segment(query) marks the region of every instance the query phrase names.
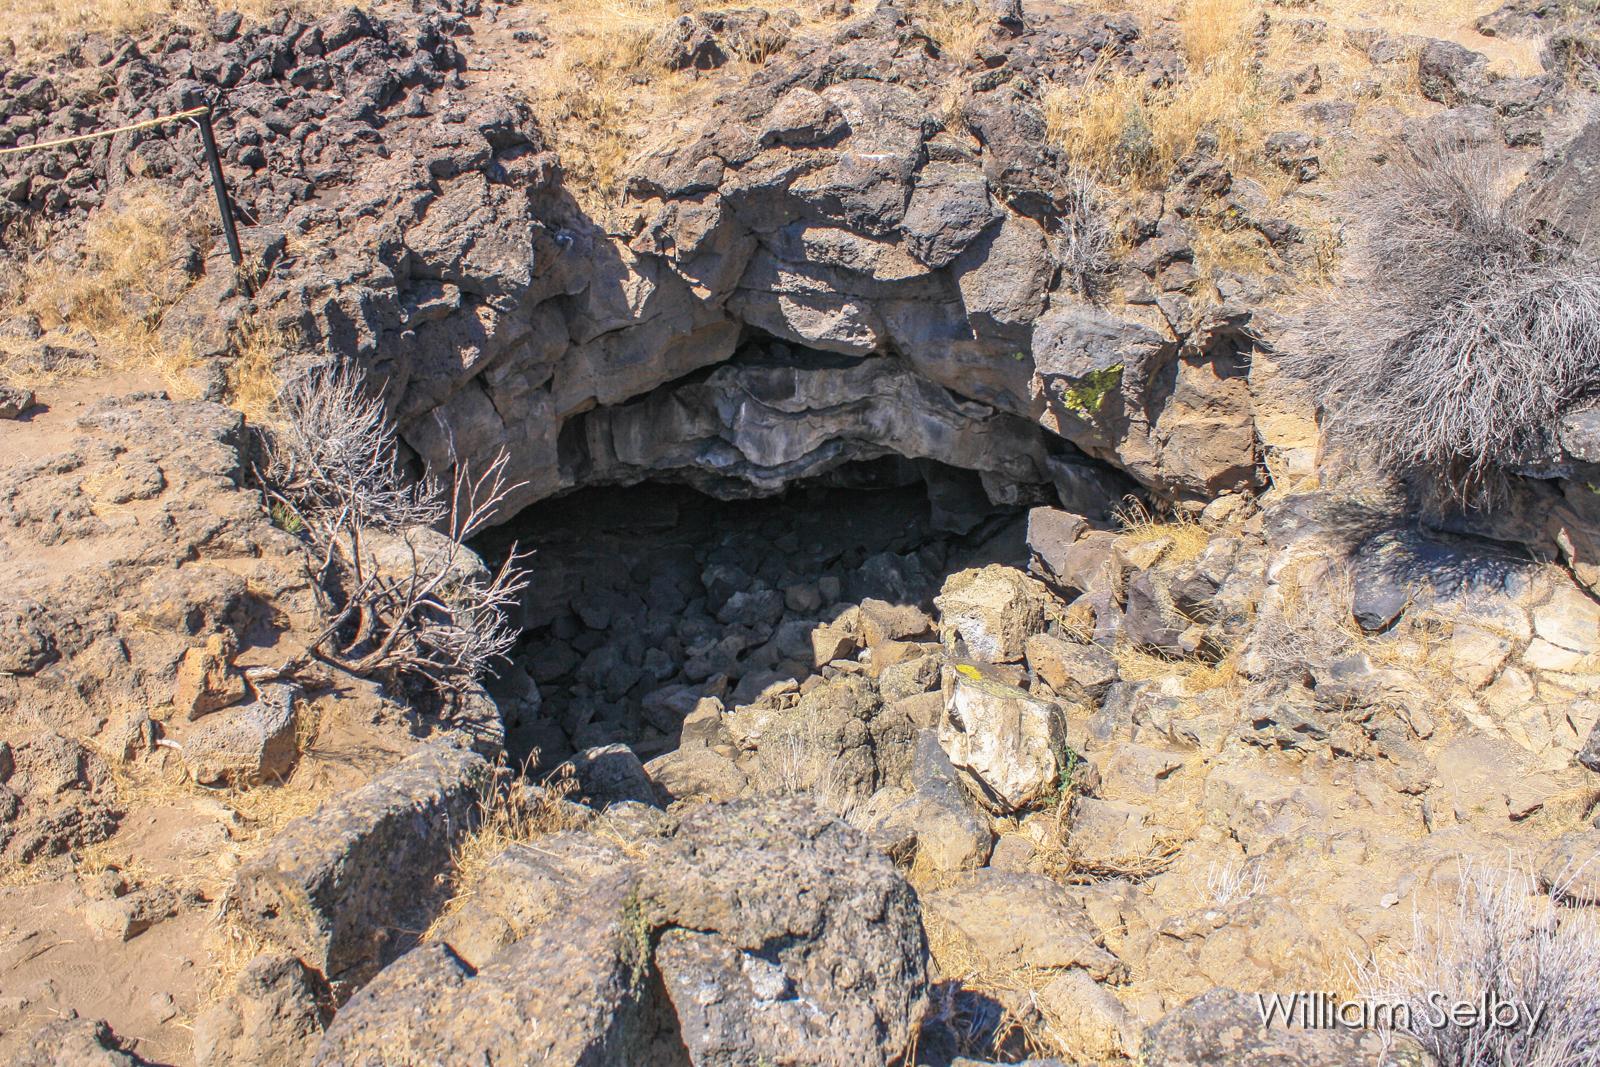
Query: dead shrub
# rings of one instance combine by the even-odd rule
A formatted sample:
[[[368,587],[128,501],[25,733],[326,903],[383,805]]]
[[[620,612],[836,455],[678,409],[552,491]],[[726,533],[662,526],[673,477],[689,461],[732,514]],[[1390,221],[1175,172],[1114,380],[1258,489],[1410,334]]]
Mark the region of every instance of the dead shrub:
[[[1595,392],[1600,378],[1600,277],[1570,249],[1538,235],[1496,154],[1431,144],[1351,182],[1345,197],[1351,237],[1350,271],[1342,284],[1318,290],[1306,298],[1304,345],[1279,357],[1283,370],[1305,382],[1325,414],[1325,433],[1334,441],[1411,480],[1432,505],[1490,506],[1502,493],[1507,472],[1556,454],[1553,426],[1559,415]]]
[[[1410,1008],[1409,1031],[1442,1067],[1587,1067],[1600,1059],[1600,925],[1588,909],[1555,908],[1530,874],[1509,863],[1505,869],[1464,868],[1455,906],[1415,917],[1414,943],[1409,953],[1388,961],[1370,961],[1358,969],[1362,996],[1372,1001],[1405,1003]],[[1444,1016],[1437,994],[1442,992],[1445,1009],[1459,1000],[1475,1001],[1487,993],[1502,1001],[1519,1001],[1544,1013],[1536,1025],[1505,1027],[1489,1025],[1461,1026]]]
[[[257,473],[270,498],[302,527],[317,552],[316,580],[327,599],[330,624],[306,646],[313,656],[360,677],[385,674],[411,677],[443,695],[457,696],[471,688],[494,661],[504,656],[518,636],[507,620],[528,580],[515,547],[497,573],[479,577],[477,559],[463,543],[487,525],[513,487],[502,476],[508,458],[504,451],[477,477],[458,465],[448,487],[431,476],[412,482],[401,469],[395,432],[380,396],[370,395],[360,372],[341,365],[311,372],[292,381],[278,399],[279,424],[266,432],[267,466]],[[372,545],[380,532],[398,536],[410,557],[396,571],[378,563]],[[426,538],[421,530],[441,526],[442,538]]]

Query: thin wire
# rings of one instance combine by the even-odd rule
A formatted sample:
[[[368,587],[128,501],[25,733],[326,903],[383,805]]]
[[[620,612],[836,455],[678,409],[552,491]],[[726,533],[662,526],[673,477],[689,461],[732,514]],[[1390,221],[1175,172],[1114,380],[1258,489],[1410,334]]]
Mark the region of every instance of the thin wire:
[[[202,106],[190,110],[108,130],[30,145],[11,148],[0,149],[0,156],[23,153],[61,146],[151,127],[177,120],[196,117],[210,113],[209,107]]]

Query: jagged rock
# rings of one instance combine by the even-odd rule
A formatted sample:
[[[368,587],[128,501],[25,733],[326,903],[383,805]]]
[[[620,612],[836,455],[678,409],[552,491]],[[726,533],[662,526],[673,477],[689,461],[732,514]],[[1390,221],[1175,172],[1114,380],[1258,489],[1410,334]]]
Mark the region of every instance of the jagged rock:
[[[1577,756],[1578,762],[1590,770],[1600,772],[1600,720],[1597,720]]]
[[[1104,939],[1087,914],[1058,883],[1045,876],[985,869],[952,876],[950,884],[922,896],[925,911],[935,922],[942,923],[974,954],[998,971],[1024,966],[1059,968],[1080,967],[1097,980],[1117,980],[1127,976],[1127,966],[1104,948]]]
[[[175,713],[192,720],[235,703],[246,695],[244,679],[231,671],[231,659],[237,649],[237,640],[231,631],[222,631],[207,638],[205,647],[189,649],[178,666],[173,704]]]
[[[202,784],[226,781],[250,784],[286,776],[297,759],[295,702],[299,695],[297,687],[279,684],[265,684],[260,687],[258,699],[250,704],[204,720],[186,738],[181,750],[183,761],[193,780]]]
[[[941,629],[959,634],[973,657],[990,662],[1015,662],[1024,658],[1026,637],[1043,629],[1045,593],[1041,584],[1015,569],[998,564],[992,564],[982,569],[962,571],[947,578],[935,603],[941,615]]]
[[[454,846],[476,824],[479,800],[491,777],[488,763],[472,751],[436,741],[415,753],[361,788],[330,801],[312,815],[291,821],[262,854],[240,868],[230,895],[242,923],[289,949],[333,982],[360,982],[401,951],[389,931],[402,917],[429,903],[436,877],[450,863]]]
[[[432,934],[432,940],[442,943],[469,966],[482,969],[502,950],[564,912],[583,891],[586,878],[614,874],[625,859],[614,841],[571,831],[543,836],[537,846],[515,843],[493,857],[471,882],[462,886],[462,905],[448,913]],[[630,843],[637,835],[628,830],[626,806],[620,806],[605,817],[608,830]]]
[[[945,705],[938,732],[941,745],[980,801],[996,813],[1004,814],[1028,807],[1049,795],[1058,786],[1065,756],[1065,719],[1060,706],[1008,685],[968,675],[959,667],[945,670],[943,689]]]
[[[251,960],[236,978],[230,994],[195,1020],[193,1054],[197,1067],[300,1067],[319,1042],[325,1020],[315,978],[296,957],[285,953],[266,953]]]
[[[664,793],[669,802],[694,801],[723,801],[738,797],[748,784],[748,778],[732,759],[701,744],[687,745],[653,759],[643,766],[656,789]]]
[[[1433,1061],[1415,1041],[1404,1035],[1381,1034],[1375,1030],[1290,1030],[1266,1028],[1256,998],[1225,989],[1213,989],[1175,1010],[1145,1032],[1138,1060],[1156,1067],[1197,1067],[1202,1063],[1238,1067],[1375,1067],[1383,1063],[1422,1067]]]
[[[1593,905],[1600,904],[1600,829],[1567,831],[1543,852],[1543,860],[1537,875],[1539,886],[1557,900],[1574,904]]]
[[[638,839],[639,860],[627,860],[617,847],[566,854],[562,843],[539,858],[564,893],[558,912],[472,969],[442,943],[416,948],[369,984],[336,1017],[314,1061],[319,1064],[404,1060],[450,1054],[520,1062],[622,1064],[685,1062],[739,1062],[782,1057],[806,1064],[887,1062],[909,1046],[925,1006],[925,955],[914,896],[886,859],[873,853],[853,831],[793,798],[710,805],[686,817],[667,837]],[[588,857],[589,870],[573,865],[565,856]]]
[[[1025,646],[1028,666],[1059,695],[1079,703],[1098,703],[1120,677],[1115,659],[1097,646],[1085,645],[1042,634],[1037,634],[1028,638]]]
[[[914,655],[878,669],[878,682],[879,690],[886,704],[892,704],[929,694],[939,688],[942,659],[936,655]]]
[[[1035,573],[1042,564],[1045,577],[1058,578],[1065,566],[1068,553],[1080,536],[1087,531],[1087,522],[1082,516],[1052,508],[1033,508],[1028,513],[1027,544],[1035,559]]]
[[[149,886],[112,899],[92,901],[86,908],[85,921],[95,933],[96,939],[109,939],[119,942],[128,941],[177,913],[179,900],[171,890],[160,886]]]
[[[1145,823],[1152,813],[1150,808],[1121,801],[1107,801],[1084,796],[1074,801],[1069,843],[1077,862],[1084,869],[1125,869],[1136,866],[1151,855],[1156,839],[1155,829]]]
[[[901,861],[915,848],[917,855],[925,857],[935,871],[974,870],[987,864],[995,836],[986,815],[978,809],[960,783],[955,769],[939,743],[937,731],[924,729],[919,731],[910,771],[911,795],[862,824],[862,829],[884,852]]]
[[[1128,583],[1124,613],[1123,631],[1134,646],[1173,652],[1192,652],[1195,648],[1183,648],[1185,629],[1171,618],[1171,613],[1147,572],[1142,571]]]
[[[117,1037],[105,1021],[78,1018],[75,1011],[68,1009],[67,1016],[47,1024],[27,1039],[12,1061],[14,1067],[141,1067],[147,1062],[124,1049],[125,1042]]]
[[[898,780],[910,760],[915,728],[909,720],[885,707],[872,679],[857,675],[843,675],[804,694],[792,708],[782,709],[752,705],[738,708],[725,719],[729,735],[739,750],[760,755],[751,782],[760,791],[807,791],[832,810],[845,810],[852,803],[866,800],[883,782]]]
[[[33,391],[0,382],[0,418],[14,419],[18,418],[33,405],[34,399]]]
[[[100,757],[73,740],[47,731],[10,742],[0,741],[0,819],[0,850],[7,864],[16,865],[56,855],[106,839],[115,831],[121,811],[112,774]]]
[[[876,648],[883,643],[926,634],[932,627],[932,623],[917,607],[906,605],[894,605],[867,597],[859,606],[858,623],[864,644],[869,648]]]

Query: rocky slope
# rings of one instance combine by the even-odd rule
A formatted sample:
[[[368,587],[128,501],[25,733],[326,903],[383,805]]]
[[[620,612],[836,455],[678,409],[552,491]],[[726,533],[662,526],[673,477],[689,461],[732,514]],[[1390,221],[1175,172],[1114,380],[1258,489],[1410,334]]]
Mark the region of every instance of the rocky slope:
[[[1374,989],[1356,969],[1406,953],[1481,865],[1527,870],[1556,929],[1583,931],[1596,902],[1600,538],[1594,413],[1574,412],[1494,512],[1416,516],[1402,486],[1318,448],[1313,412],[1277,374],[1273,355],[1297,343],[1288,292],[1318,269],[1316,236],[1202,138],[1144,195],[1117,200],[1075,171],[1045,124],[1045,91],[1109,72],[1162,86],[1194,77],[1172,21],[1035,3],[982,20],[969,56],[932,38],[920,10],[684,13],[654,38],[651,63],[696,71],[685,112],[639,144],[609,205],[567,188],[560,139],[490,68],[562,46],[560,26],[474,1],[245,22],[227,14],[136,42],[87,39],[48,66],[5,71],[3,136],[15,144],[213,102],[250,264],[242,280],[219,249],[167,267],[182,290],[152,342],[188,354],[171,387],[111,368],[110,344],[23,313],[3,324],[6,371],[31,384],[0,395],[0,850],[6,865],[0,1048],[22,1063],[350,1064],[508,1061],[617,1064],[1078,1062],[1431,1063],[1407,1038],[1261,1026],[1255,993]],[[276,376],[337,360],[379,382],[415,471],[483,470],[503,448],[516,491],[476,550],[497,563],[518,539],[537,548],[511,663],[455,702],[319,664],[290,673],[340,610],[304,531],[262,493],[257,432],[236,410],[254,330],[288,338]],[[1549,232],[1581,244],[1593,224],[1598,128],[1564,62],[1591,54],[1592,25],[1555,25],[1545,75],[1510,77],[1458,43],[1350,27],[1348,50],[1375,74],[1404,65],[1432,105],[1375,139],[1307,76],[1284,84],[1305,128],[1276,132],[1260,149],[1300,200],[1315,201],[1324,155],[1382,156],[1435,136],[1495,149],[1526,176],[1519,197]],[[64,240],[107,199],[152,182],[192,205],[206,194],[193,131],[158,127],[4,164],[4,224],[40,218]],[[1271,271],[1230,268],[1205,251],[1220,230],[1271,248]],[[1510,5],[1481,21],[1484,39],[1546,29],[1557,13]],[[1309,46],[1342,27],[1296,15],[1291,34]],[[1112,510],[1133,489],[1172,522]]]

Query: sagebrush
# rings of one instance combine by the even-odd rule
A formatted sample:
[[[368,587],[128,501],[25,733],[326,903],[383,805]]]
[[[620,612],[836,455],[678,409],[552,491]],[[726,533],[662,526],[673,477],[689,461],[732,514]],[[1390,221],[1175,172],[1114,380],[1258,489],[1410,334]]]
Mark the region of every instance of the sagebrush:
[[[1370,962],[1359,971],[1363,996],[1375,1002],[1403,1002],[1410,1007],[1410,1032],[1443,1067],[1591,1067],[1600,1061],[1600,926],[1588,909],[1555,907],[1532,875],[1509,863],[1505,869],[1464,868],[1455,905],[1430,916],[1417,913],[1413,949],[1404,957],[1389,963]],[[1439,1003],[1477,1000],[1486,993],[1501,1001],[1518,1001],[1544,1011],[1535,1026],[1464,1026],[1443,1019]]]
[[[517,632],[507,618],[528,581],[515,547],[497,573],[486,574],[464,542],[487,525],[514,486],[504,481],[505,452],[477,477],[457,466],[448,485],[431,476],[413,481],[402,470],[396,436],[381,397],[369,391],[360,372],[343,365],[311,372],[291,381],[278,399],[279,424],[267,437],[268,464],[259,476],[269,496],[303,528],[317,552],[316,579],[327,598],[328,626],[308,646],[309,654],[359,676],[387,673],[415,678],[445,695],[464,692],[516,643]],[[389,563],[381,562],[373,542],[389,537]],[[437,525],[444,536],[425,537]]]
[[[1431,502],[1487,506],[1501,494],[1507,473],[1556,455],[1554,426],[1558,417],[1600,390],[1600,278],[1578,250],[1540,232],[1495,153],[1439,144],[1423,146],[1351,182],[1345,207],[1350,218],[1350,271],[1343,283],[1320,290],[1307,301],[1303,344],[1281,355],[1283,369],[1309,384],[1331,441],[1371,457],[1386,469],[1411,479]]]

